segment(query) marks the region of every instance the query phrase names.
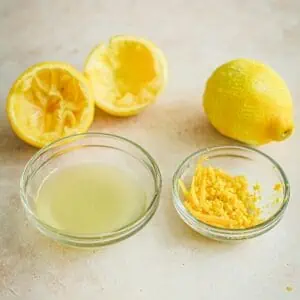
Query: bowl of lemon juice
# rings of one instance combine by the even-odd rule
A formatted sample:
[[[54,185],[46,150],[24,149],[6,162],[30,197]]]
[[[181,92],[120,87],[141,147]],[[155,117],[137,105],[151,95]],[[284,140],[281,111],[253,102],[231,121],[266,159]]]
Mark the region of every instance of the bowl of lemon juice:
[[[161,174],[155,161],[147,151],[137,144],[129,140],[119,136],[101,133],[85,133],[66,137],[55,142],[37,152],[26,165],[20,180],[20,195],[27,215],[32,224],[41,232],[52,239],[65,244],[81,247],[97,247],[122,240],[132,235],[144,227],[154,214],[158,206],[161,187]]]

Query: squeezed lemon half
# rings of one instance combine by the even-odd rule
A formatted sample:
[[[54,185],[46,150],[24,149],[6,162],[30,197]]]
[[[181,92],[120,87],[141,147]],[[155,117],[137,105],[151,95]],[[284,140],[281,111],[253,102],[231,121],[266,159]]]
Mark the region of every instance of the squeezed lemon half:
[[[131,36],[114,36],[107,45],[103,43],[93,49],[86,60],[84,72],[89,82],[93,92],[97,106],[108,113],[117,116],[131,116],[137,114],[146,108],[149,104],[153,103],[158,95],[166,85],[167,79],[167,63],[162,51],[151,42],[144,39]]]
[[[14,83],[9,93],[7,100],[7,113],[9,121],[14,131],[21,139],[30,144],[37,147],[41,147],[62,137],[72,134],[86,132],[92,123],[94,116],[94,101],[89,89],[88,83],[85,77],[73,67],[67,64],[58,62],[45,62],[33,66],[26,70]]]

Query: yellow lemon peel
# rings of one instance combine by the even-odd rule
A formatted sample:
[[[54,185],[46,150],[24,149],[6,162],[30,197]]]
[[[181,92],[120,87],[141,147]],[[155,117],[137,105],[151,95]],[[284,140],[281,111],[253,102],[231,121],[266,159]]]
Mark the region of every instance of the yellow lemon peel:
[[[286,139],[293,133],[294,129],[293,102],[291,94],[284,80],[270,67],[258,61],[240,58],[227,62],[216,69],[207,81],[203,98],[203,106],[206,114],[211,123],[221,134],[248,144],[257,145],[266,144],[273,141],[282,141]]]
[[[205,158],[201,158],[197,165],[190,189],[187,189],[182,180],[179,180],[179,184],[184,196],[184,205],[191,214],[202,222],[219,227],[237,229],[241,229],[254,226],[262,222],[260,216],[261,210],[255,205],[261,196],[259,194],[260,188],[259,184],[255,185],[254,192],[248,191],[249,185],[247,178],[243,176],[233,176],[224,172],[223,170],[203,165]]]

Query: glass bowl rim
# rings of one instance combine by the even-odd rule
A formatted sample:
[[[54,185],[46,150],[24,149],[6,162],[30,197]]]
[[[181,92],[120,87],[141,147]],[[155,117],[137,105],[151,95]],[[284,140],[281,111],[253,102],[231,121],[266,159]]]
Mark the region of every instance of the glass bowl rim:
[[[137,231],[138,231],[148,223],[156,211],[159,203],[159,200],[162,187],[162,179],[161,172],[155,159],[143,147],[129,139],[115,134],[96,132],[88,132],[86,133],[80,133],[67,136],[50,143],[36,152],[29,160],[26,164],[21,175],[20,184],[20,198],[26,213],[30,215],[42,228],[59,237],[60,240],[66,241],[69,239],[75,239],[77,240],[76,244],[78,245],[85,242],[94,241],[100,245],[113,243],[126,238],[132,235]],[[63,141],[71,140],[70,145],[75,137],[80,137],[78,138],[92,137],[92,136],[109,138],[132,146],[141,152],[149,161],[151,175],[154,181],[154,193],[147,209],[139,218],[132,222],[127,224],[120,228],[114,231],[96,234],[70,234],[60,230],[44,222],[37,217],[35,212],[33,211],[28,203],[26,193],[26,188],[30,180],[30,176],[28,179],[28,173],[31,166],[41,155],[58,146]],[[146,168],[139,159],[138,162]],[[125,152],[130,155],[130,151]],[[71,241],[70,244],[74,244]]]
[[[180,216],[185,222],[189,221],[197,226],[201,226],[203,228],[207,228],[216,234],[229,235],[235,236],[236,235],[250,235],[262,231],[274,223],[274,227],[279,219],[280,219],[288,205],[290,198],[290,184],[286,175],[283,169],[272,157],[265,153],[259,150],[249,146],[233,145],[223,145],[221,146],[217,146],[202,148],[194,152],[185,158],[178,166],[173,176],[172,183],[172,193],[173,203],[176,209]],[[245,150],[257,154],[271,162],[273,166],[279,173],[282,179],[284,186],[284,192],[283,203],[277,211],[271,217],[256,225],[248,228],[242,229],[235,229],[223,228],[212,225],[206,223],[201,221],[193,216],[185,207],[182,202],[179,194],[178,179],[180,179],[179,175],[181,172],[190,161],[197,156],[202,155],[208,154],[219,150]],[[188,222],[187,224],[192,227]]]

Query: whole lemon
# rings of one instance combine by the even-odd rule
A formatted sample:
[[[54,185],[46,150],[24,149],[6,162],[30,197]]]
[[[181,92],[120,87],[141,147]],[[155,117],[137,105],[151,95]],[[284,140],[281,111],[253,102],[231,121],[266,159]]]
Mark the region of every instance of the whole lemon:
[[[258,61],[247,59],[237,59],[228,62],[222,65],[215,70],[207,82],[203,98],[203,102],[204,110],[213,126],[222,134],[229,137],[251,145],[259,145],[268,143],[272,141],[282,141],[291,135],[294,129],[293,114],[293,104],[291,95],[287,86],[283,79],[270,67]]]

